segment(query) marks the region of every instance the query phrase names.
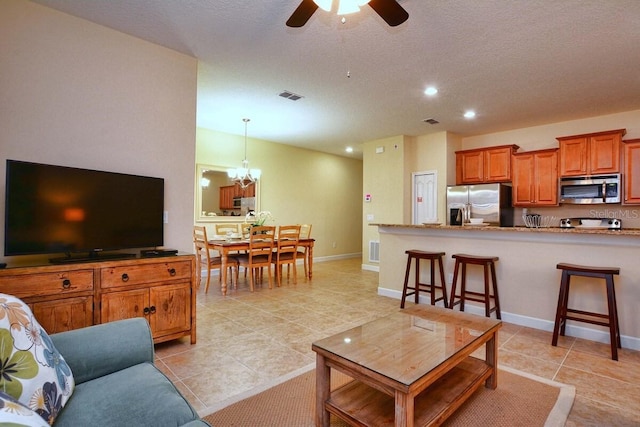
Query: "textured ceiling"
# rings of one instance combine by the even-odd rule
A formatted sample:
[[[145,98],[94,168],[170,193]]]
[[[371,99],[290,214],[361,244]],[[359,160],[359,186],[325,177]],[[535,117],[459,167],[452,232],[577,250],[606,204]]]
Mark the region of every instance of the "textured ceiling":
[[[303,28],[289,28],[284,25],[300,0],[39,0],[35,2],[179,51],[199,58],[197,126],[235,134],[244,134],[243,116],[251,119],[248,132],[251,137],[343,155],[346,144],[357,149],[362,142],[398,135],[420,135],[444,130],[466,136],[640,109],[640,0],[406,0],[398,2],[409,12],[409,20],[397,27],[388,27],[368,5],[342,23],[338,17],[319,8]],[[304,97],[296,102],[278,96],[284,89]],[[427,85],[436,85],[440,92],[431,99],[422,94]],[[476,110],[477,118],[468,121],[461,116],[468,109]],[[433,126],[422,121],[432,117],[440,122]]]

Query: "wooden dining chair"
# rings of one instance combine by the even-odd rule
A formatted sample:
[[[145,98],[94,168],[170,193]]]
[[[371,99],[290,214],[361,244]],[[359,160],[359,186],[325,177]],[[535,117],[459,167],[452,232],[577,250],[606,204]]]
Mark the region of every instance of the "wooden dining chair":
[[[288,225],[286,226],[280,226],[278,229],[276,245],[273,262],[275,269],[278,287],[282,285],[282,277],[283,265],[287,265],[287,280],[289,282],[291,266],[293,270],[293,283],[297,285],[297,275],[296,262],[298,251],[298,246],[300,235],[301,225]]]
[[[209,288],[211,272],[212,269],[217,269],[221,271],[221,256],[211,256],[211,248],[208,243],[207,232],[206,227],[202,226],[193,226],[193,239],[195,248],[196,260],[196,269],[199,278],[203,267],[206,267],[207,273],[205,288],[205,293],[207,293]],[[227,264],[230,270],[231,283],[233,284],[233,270],[236,269],[236,279],[237,277],[237,273],[238,263],[236,259],[232,257],[228,257]],[[219,274],[218,279],[219,283],[221,283],[221,274]],[[198,285],[200,284],[200,280],[198,280]]]
[[[305,278],[309,278],[309,247],[305,246],[298,246],[298,256],[302,256],[303,259]],[[311,237],[311,233],[312,225],[310,224],[302,224],[300,230],[300,234],[299,239],[308,239]]]
[[[240,224],[236,223],[216,223],[214,224],[216,235],[225,236],[229,233],[233,234],[237,234],[241,232]]]
[[[250,291],[254,292],[254,283],[257,283],[258,279],[262,280],[262,269],[267,267],[269,289],[272,288],[271,266],[274,246],[275,231],[277,227],[271,226],[257,226],[251,228],[251,232],[249,236],[249,250],[245,253],[237,254],[235,258],[241,266],[249,270],[249,275]],[[236,283],[238,279],[238,273],[236,270]]]

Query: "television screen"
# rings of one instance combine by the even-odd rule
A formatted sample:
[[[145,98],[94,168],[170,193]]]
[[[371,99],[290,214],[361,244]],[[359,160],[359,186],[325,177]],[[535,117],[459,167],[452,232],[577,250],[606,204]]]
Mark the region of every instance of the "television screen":
[[[69,254],[86,252],[94,255],[100,251],[163,246],[164,179],[35,163],[7,160],[6,170],[5,233],[4,252],[6,256],[18,255],[62,253]]]

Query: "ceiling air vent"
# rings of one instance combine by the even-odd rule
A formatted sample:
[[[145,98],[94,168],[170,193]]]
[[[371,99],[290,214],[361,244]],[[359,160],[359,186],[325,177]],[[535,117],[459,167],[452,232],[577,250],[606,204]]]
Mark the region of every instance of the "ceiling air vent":
[[[304,96],[298,95],[289,91],[284,91],[280,93],[279,96],[293,101],[296,101],[303,97]]]
[[[423,122],[427,123],[432,125],[439,124],[439,121],[435,120],[437,119],[430,118],[426,118],[428,119],[424,119]]]

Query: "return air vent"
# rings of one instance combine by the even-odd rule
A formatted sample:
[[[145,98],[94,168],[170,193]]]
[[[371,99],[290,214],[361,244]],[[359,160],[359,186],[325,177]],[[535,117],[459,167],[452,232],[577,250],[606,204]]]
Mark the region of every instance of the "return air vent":
[[[289,91],[284,91],[280,93],[279,96],[293,101],[296,101],[304,97],[300,95],[298,95]]]
[[[369,262],[378,262],[380,261],[379,254],[380,242],[378,241],[369,241]]]
[[[435,120],[437,119],[430,118],[426,118],[428,119],[424,119],[423,122],[427,123],[432,125],[439,124],[439,121]]]

